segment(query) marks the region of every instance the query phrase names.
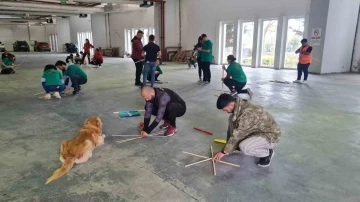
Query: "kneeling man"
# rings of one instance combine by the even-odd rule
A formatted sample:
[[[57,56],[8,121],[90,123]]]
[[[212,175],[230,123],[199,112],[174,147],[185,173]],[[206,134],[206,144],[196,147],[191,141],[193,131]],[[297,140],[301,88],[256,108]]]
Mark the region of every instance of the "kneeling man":
[[[164,135],[166,136],[170,136],[174,135],[177,131],[176,126],[176,118],[184,115],[186,111],[186,104],[182,98],[173,91],[169,89],[163,88],[153,88],[148,86],[144,86],[141,91],[141,96],[146,100],[144,120],[144,127],[141,133],[141,137],[147,137],[155,127],[159,124],[161,120],[164,120],[164,124],[159,128],[163,129],[167,129]],[[150,120],[152,115],[156,116],[155,120],[149,126]]]
[[[81,89],[81,86],[79,86],[87,83],[87,76],[81,68],[80,68],[76,65],[71,65],[67,66],[67,65],[64,61],[60,61],[60,60],[56,62],[55,66],[59,69],[63,71],[66,77],[65,84],[67,87],[65,91],[65,94],[69,94],[70,92],[70,88],[72,87],[74,88],[73,95],[78,95]]]
[[[281,132],[280,128],[272,116],[260,106],[257,105],[249,101],[243,100],[239,98],[235,98],[228,94],[221,94],[217,101],[217,108],[231,114],[229,118],[229,124],[227,134],[227,142],[224,148],[213,157],[217,162],[224,156],[237,150],[241,150],[243,154],[260,158],[257,164],[261,167],[267,167],[269,166],[274,155],[274,151],[273,150],[279,141]]]

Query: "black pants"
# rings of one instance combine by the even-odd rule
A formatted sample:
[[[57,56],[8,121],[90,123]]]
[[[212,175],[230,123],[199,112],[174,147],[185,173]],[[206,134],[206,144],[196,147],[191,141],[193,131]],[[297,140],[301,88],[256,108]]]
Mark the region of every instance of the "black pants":
[[[231,92],[235,87],[235,89],[237,92],[238,93],[248,93],[248,91],[246,90],[241,90],[245,87],[246,83],[242,83],[237,81],[233,79],[227,78],[228,79],[224,79],[224,83],[230,90]]]
[[[155,81],[158,81],[158,78],[160,74],[155,74]],[[151,81],[151,75],[152,74],[148,75],[147,80],[150,81]]]
[[[90,53],[84,53],[82,59],[81,64],[84,64],[85,57],[87,56],[88,60],[88,64],[90,64]]]
[[[308,71],[310,64],[302,64],[298,63],[297,70],[298,71],[298,75],[297,80],[301,80],[302,72],[304,72],[304,81],[307,81],[308,75]]]
[[[6,68],[1,70],[1,74],[13,74],[16,72],[12,69],[14,68]]]
[[[205,81],[210,82],[211,80],[211,75],[210,66],[210,62],[202,62],[202,67],[204,75],[203,81],[204,81],[207,82]]]
[[[87,79],[77,75],[73,76],[70,76],[71,84],[72,82],[72,87],[73,87],[75,92],[78,92],[80,89],[80,85],[86,84],[87,83]],[[67,85],[69,81],[68,78],[65,82],[65,85]]]
[[[176,128],[176,118],[184,115],[186,111],[186,105],[172,102],[168,103],[165,113],[162,120],[169,121],[170,125]],[[156,116],[158,111],[158,108],[154,106],[153,108],[152,115]]]
[[[203,66],[200,56],[199,58],[198,56],[197,60],[198,66],[198,70],[199,80],[204,80],[202,78]]]
[[[140,79],[143,69],[143,64],[142,60],[141,62],[137,62],[140,60],[137,59],[133,59],[134,62],[136,67],[136,72],[135,76],[136,76],[135,80],[135,84],[141,84],[141,79],[140,81],[141,77]],[[136,62],[138,63],[135,63]]]
[[[95,60],[93,60],[89,63],[93,65],[97,65],[101,66],[102,62],[102,60],[98,60],[100,59],[93,61]]]
[[[73,63],[74,63],[73,57],[69,56],[67,56],[66,61],[66,63],[69,63],[71,59],[72,64]]]

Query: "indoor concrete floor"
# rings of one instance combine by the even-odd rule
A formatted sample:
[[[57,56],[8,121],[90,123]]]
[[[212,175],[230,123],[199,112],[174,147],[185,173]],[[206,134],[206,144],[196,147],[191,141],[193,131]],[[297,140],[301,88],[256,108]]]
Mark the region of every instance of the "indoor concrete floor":
[[[261,168],[256,165],[257,158],[233,154],[222,159],[242,166],[238,168],[216,163],[217,176],[213,175],[211,161],[185,168],[184,165],[201,160],[200,158],[183,155],[182,150],[206,156],[210,156],[210,144],[216,152],[223,148],[221,144],[214,143],[215,138],[226,138],[227,122],[228,114],[216,109],[216,92],[212,89],[221,89],[221,66],[212,66],[212,83],[206,86],[197,84],[197,70],[187,70],[187,66],[169,63],[162,66],[164,73],[159,79],[170,83],[157,86],[171,88],[187,102],[187,111],[184,117],[178,118],[178,133],[172,137],[140,139],[121,144],[115,142],[122,139],[110,135],[121,135],[138,134],[138,127],[141,117],[121,119],[114,111],[143,109],[145,101],[140,97],[139,88],[134,86],[134,65],[130,59],[106,58],[103,69],[84,67],[84,71],[89,75],[88,84],[83,86],[81,95],[64,97],[60,100],[45,100],[33,95],[42,91],[40,80],[44,66],[49,63],[54,64],[56,60],[65,59],[65,54],[43,54],[36,53],[27,55],[17,54],[18,61],[26,60],[14,75],[0,75],[0,201],[49,201],[53,202],[78,201],[117,201],[197,201],[232,202],[236,201],[253,202],[305,202],[334,201],[351,202],[360,201],[359,155],[360,151],[359,122],[360,106],[359,75],[354,74],[318,75],[309,75],[309,84],[285,84],[268,82],[273,79],[292,81],[296,76],[296,71],[258,68],[244,68],[248,78],[249,85],[254,93],[253,101],[267,109],[276,119],[282,130],[281,140],[275,150],[276,154],[269,168]],[[95,115],[100,116],[104,124],[103,130],[106,135],[105,144],[95,150],[91,159],[84,164],[76,165],[67,175],[45,186],[45,181],[61,164],[59,160],[59,150],[61,142],[75,136],[85,119]],[[192,127],[199,127],[214,132],[212,136],[195,131]]]

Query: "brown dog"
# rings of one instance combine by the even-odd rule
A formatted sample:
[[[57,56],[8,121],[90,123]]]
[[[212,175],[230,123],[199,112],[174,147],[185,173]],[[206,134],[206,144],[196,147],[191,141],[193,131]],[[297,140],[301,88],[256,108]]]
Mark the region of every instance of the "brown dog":
[[[91,117],[85,121],[84,126],[80,130],[77,136],[70,140],[62,142],[60,154],[60,161],[63,163],[61,167],[54,172],[52,176],[47,179],[46,184],[50,183],[50,182],[59,178],[64,175],[73,167],[74,163],[78,164],[86,162],[92,155],[92,151],[98,146],[104,144],[104,139],[105,135],[102,135],[102,123],[99,117]]]

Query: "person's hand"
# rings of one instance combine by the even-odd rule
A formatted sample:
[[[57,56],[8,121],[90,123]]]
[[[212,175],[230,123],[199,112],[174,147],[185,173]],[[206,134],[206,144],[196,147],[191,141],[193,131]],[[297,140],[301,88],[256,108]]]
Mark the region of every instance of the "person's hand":
[[[69,95],[70,93],[70,88],[66,88],[66,91],[65,89],[64,94]]]
[[[141,131],[140,135],[141,135],[142,138],[146,138],[148,135],[145,131]]]
[[[219,162],[221,159],[222,158],[226,155],[228,154],[225,154],[220,151],[221,152],[219,152],[215,155],[213,159],[217,162]]]

